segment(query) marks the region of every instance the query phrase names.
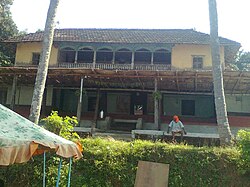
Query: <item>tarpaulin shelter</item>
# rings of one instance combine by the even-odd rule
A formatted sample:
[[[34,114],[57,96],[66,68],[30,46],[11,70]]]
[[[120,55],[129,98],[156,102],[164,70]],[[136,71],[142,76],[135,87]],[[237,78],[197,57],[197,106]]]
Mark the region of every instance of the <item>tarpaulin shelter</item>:
[[[71,158],[74,157],[78,159],[82,157],[81,149],[78,145],[55,134],[50,132],[39,126],[35,124],[23,117],[4,106],[0,104],[0,165],[5,165],[5,166],[16,163],[20,163],[27,162],[31,157],[35,155],[44,153],[44,162],[45,160],[45,154],[47,151],[51,151],[55,152],[58,156],[66,158],[70,158],[70,168],[72,162]],[[60,171],[61,161],[60,162],[58,171]],[[58,172],[58,179],[61,173]],[[44,170],[45,168],[45,161],[44,163]],[[70,171],[69,176],[70,178]],[[45,184],[45,178],[44,181]]]

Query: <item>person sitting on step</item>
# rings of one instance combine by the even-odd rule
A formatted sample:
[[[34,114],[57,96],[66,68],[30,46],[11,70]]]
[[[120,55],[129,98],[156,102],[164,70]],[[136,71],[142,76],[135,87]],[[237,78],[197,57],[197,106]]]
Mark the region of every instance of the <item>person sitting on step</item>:
[[[175,135],[177,134],[181,134],[181,142],[183,139],[183,133],[186,134],[187,134],[184,128],[184,126],[182,122],[180,121],[178,116],[176,114],[175,116],[174,114],[173,119],[170,123],[168,127],[167,133],[168,132],[169,134],[169,129],[171,129],[172,137],[172,141],[175,142]]]

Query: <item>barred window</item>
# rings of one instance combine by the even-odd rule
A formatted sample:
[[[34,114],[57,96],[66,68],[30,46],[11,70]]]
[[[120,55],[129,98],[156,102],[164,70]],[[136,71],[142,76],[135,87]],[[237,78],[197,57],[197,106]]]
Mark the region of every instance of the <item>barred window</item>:
[[[202,69],[203,67],[203,57],[201,56],[193,56],[193,69]]]
[[[40,57],[40,53],[32,53],[32,64],[34,65],[38,65],[39,63]]]

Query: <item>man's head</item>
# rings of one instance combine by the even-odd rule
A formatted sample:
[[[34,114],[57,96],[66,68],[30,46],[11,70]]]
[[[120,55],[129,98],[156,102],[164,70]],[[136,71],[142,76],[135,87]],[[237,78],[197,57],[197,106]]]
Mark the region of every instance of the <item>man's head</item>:
[[[174,114],[173,119],[176,123],[179,121],[179,117],[176,115],[175,116]]]

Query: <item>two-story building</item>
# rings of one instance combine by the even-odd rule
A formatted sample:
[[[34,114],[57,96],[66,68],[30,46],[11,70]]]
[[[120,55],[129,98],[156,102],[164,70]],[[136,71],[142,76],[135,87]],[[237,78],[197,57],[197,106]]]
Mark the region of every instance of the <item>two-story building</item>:
[[[98,119],[97,128],[121,130],[142,129],[165,129],[173,114],[179,115],[189,131],[198,132],[203,131],[211,133],[216,125],[215,110],[213,92],[212,65],[209,35],[190,29],[149,30],[133,29],[56,29],[49,64],[49,68],[43,104],[43,114],[48,115],[51,110],[58,110],[61,115],[71,115],[78,116],[81,126],[90,126],[93,120]],[[12,106],[18,112],[27,117],[29,113],[36,73],[42,48],[43,32],[36,32],[12,39],[8,41],[16,44],[16,57],[14,67],[0,67],[0,100],[3,104]],[[250,73],[224,70],[224,86],[230,125],[237,130],[238,127],[250,127]],[[222,66],[225,67],[227,63],[232,61],[240,47],[240,43],[220,37],[220,54]]]

